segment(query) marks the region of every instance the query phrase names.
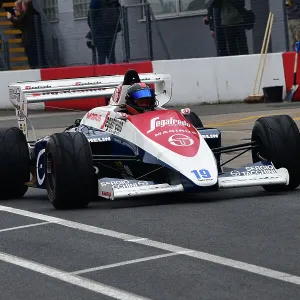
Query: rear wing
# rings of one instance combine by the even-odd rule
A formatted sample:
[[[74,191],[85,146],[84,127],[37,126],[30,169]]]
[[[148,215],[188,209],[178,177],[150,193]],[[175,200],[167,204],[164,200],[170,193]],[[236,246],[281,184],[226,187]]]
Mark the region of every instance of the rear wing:
[[[95,98],[102,97],[111,97],[118,86],[124,81],[124,75],[116,75],[114,76],[106,76],[79,78],[56,80],[43,81],[21,82],[13,83],[9,85],[9,95],[10,101],[16,109],[16,114],[19,128],[22,130],[28,140],[27,116],[28,118],[28,104],[32,104],[44,102],[74,100]],[[170,101],[172,88],[171,83],[171,76],[167,74],[143,73],[144,74],[139,74],[140,80],[148,84],[154,84],[155,91],[160,107]]]

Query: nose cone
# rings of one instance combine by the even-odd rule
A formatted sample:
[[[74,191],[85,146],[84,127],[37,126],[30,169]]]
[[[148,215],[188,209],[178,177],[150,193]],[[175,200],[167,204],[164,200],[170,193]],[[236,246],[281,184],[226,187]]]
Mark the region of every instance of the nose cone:
[[[179,112],[170,110],[163,110],[150,112],[143,114],[129,117],[130,122],[142,133],[141,139],[148,140],[143,149],[156,157],[160,160],[176,170],[193,182],[196,186],[210,186],[216,184],[218,176],[217,164],[214,155],[204,139],[192,125]]]

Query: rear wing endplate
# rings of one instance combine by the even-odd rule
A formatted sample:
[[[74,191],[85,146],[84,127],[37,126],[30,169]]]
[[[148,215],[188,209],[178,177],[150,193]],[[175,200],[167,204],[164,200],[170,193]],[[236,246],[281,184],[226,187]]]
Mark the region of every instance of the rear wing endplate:
[[[19,128],[22,130],[28,140],[27,116],[28,118],[28,104],[32,104],[44,102],[74,100],[96,98],[102,97],[107,98],[112,96],[116,88],[124,81],[124,75],[117,75],[113,76],[106,76],[79,78],[56,80],[42,81],[20,82],[9,84],[9,95],[10,101],[16,109],[16,114]],[[148,84],[154,84],[156,96],[159,102],[159,106],[162,106],[169,102],[171,98],[172,89],[171,82],[171,76],[167,74],[144,73],[139,74],[140,80]]]

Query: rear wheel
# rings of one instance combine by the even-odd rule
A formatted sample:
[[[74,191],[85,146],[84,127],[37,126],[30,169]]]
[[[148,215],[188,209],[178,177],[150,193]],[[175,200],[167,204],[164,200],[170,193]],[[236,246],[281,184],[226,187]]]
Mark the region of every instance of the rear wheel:
[[[192,112],[188,115],[185,115],[185,117],[194,127],[198,129],[198,128],[202,128],[204,127],[202,122],[200,118],[195,114],[197,113]]]
[[[65,132],[52,135],[47,144],[45,153],[46,161],[46,186],[49,200],[56,209],[81,208],[86,207],[95,195],[95,180],[92,155],[91,149],[88,141],[84,134],[77,132]]]
[[[30,160],[28,147],[27,142],[25,136],[21,130],[15,126],[11,128],[4,128],[0,129],[0,199],[5,199],[18,198],[23,197],[26,192],[27,192],[28,187],[24,184],[30,180]]]
[[[252,131],[252,140],[258,143],[259,147],[252,150],[253,163],[261,161],[260,156],[272,162],[276,168],[285,168],[288,170],[290,178],[288,185],[274,185],[262,186],[265,190],[273,192],[282,191],[293,190],[300,185],[300,176],[299,172],[300,168],[300,136],[298,127],[292,118],[287,115],[280,115],[276,116],[264,117],[258,119],[255,124]]]

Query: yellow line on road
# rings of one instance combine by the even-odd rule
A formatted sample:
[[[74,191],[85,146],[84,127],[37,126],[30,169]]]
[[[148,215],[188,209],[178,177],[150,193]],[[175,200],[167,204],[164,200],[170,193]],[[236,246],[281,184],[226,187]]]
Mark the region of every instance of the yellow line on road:
[[[257,119],[264,116],[268,116],[266,115],[260,115],[258,116],[253,116],[245,118],[240,119],[236,119],[227,121],[221,122],[216,123],[207,125],[208,126],[217,126],[233,123],[240,123],[244,121],[253,119]]]
[[[254,126],[254,124],[256,120],[252,122],[238,123],[239,122],[228,124],[219,123],[217,124],[205,124],[206,127],[227,127],[231,126],[246,125],[253,124]],[[296,117],[298,118],[293,118],[294,121],[299,121],[300,119],[300,117]]]
[[[239,123],[225,124],[207,124],[207,125],[205,124],[206,127],[214,127],[218,128],[219,126],[219,128],[224,127],[234,126],[243,125],[254,124],[254,122],[248,122],[244,123],[241,123],[243,124]]]
[[[283,112],[279,112],[279,113],[268,114],[255,116],[251,116],[246,118],[236,119],[226,121],[222,122],[208,124],[205,126],[228,126],[235,125],[252,124],[250,123],[244,123],[243,121],[251,120],[255,119],[255,120],[261,117],[272,116],[276,115],[280,115],[284,113]],[[296,117],[292,119],[296,120],[300,120],[300,117]],[[297,115],[300,113],[294,113]]]

